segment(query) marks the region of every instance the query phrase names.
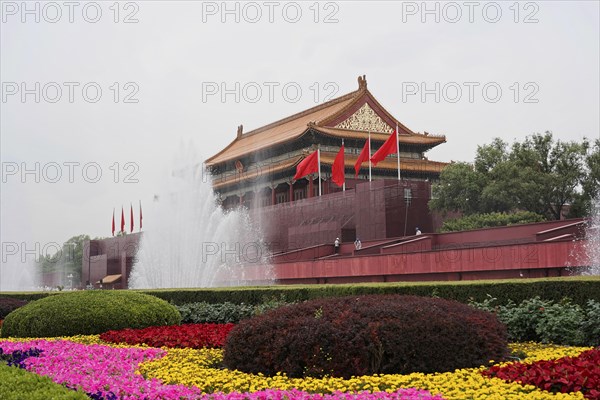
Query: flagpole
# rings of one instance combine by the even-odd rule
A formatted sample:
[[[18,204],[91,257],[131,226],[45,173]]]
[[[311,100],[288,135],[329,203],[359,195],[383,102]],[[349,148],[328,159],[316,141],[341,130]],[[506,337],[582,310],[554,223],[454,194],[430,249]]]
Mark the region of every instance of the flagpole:
[[[318,182],[319,196],[321,196],[321,174],[320,155],[320,148],[319,146],[317,150],[318,166]]]
[[[143,219],[142,215],[142,211],[141,200],[139,200],[139,213],[140,217],[139,232],[143,231],[142,230],[142,219]]]
[[[344,178],[343,187],[343,191],[344,193],[346,188],[345,181],[345,153],[344,155],[344,164],[343,168]],[[344,139],[342,139],[342,147],[344,147]]]
[[[396,124],[396,134],[397,154],[397,162],[398,176],[398,180],[401,180],[400,160],[400,154],[399,139],[398,124]]]
[[[371,164],[371,134],[369,130],[368,136],[368,140],[369,144],[368,148],[369,154],[369,179],[370,183],[372,181]]]

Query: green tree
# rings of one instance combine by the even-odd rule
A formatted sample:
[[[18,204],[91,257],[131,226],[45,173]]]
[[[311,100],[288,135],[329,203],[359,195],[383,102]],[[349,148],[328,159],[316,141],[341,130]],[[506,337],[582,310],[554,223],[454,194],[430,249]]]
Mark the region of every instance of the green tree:
[[[460,162],[448,164],[441,173],[439,182],[433,186],[433,195],[429,205],[431,209],[438,210],[445,212],[452,211],[461,211],[466,214],[476,213],[479,208],[479,203],[483,185],[482,176],[475,170],[471,164]]]
[[[522,143],[517,142],[513,145],[510,157],[520,169],[528,169],[530,172],[529,176],[536,184],[535,189],[539,190],[538,195],[523,204],[526,209],[546,216],[550,219],[560,219],[563,208],[566,204],[571,204],[575,202],[580,192],[581,185],[586,173],[585,161],[589,143],[584,139],[581,143],[573,142],[553,141],[552,133],[548,132],[544,134],[535,134],[529,137]]]
[[[554,140],[551,132],[530,135],[522,142],[515,142],[509,147],[507,143],[496,137],[490,144],[479,146],[473,165],[462,163],[451,164],[442,171],[439,182],[434,185],[430,209],[443,212],[458,211],[466,215],[480,213],[528,211],[541,215],[548,219],[560,219],[565,205],[570,204],[577,208],[588,210],[585,204],[599,194],[600,158],[600,140],[596,141],[593,146],[585,139],[581,142]]]

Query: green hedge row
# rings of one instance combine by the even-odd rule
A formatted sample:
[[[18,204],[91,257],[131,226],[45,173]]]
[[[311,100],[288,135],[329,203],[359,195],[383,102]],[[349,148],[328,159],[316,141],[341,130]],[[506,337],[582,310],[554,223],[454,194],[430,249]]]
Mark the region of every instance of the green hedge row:
[[[0,362],[0,399],[7,400],[20,400],[24,399],[33,400],[64,399],[82,400],[90,398],[82,392],[77,392],[55,383],[48,377],[38,375],[16,367],[10,367]]]
[[[261,304],[276,299],[288,302],[298,302],[317,298],[375,294],[396,294],[430,296],[452,299],[462,302],[475,301],[484,301],[489,295],[497,299],[499,305],[512,301],[516,303],[538,296],[542,299],[559,301],[568,296],[574,304],[585,305],[589,299],[600,301],[600,277],[563,277],[557,278],[466,281],[434,282],[365,283],[350,284],[302,285],[279,285],[259,287],[236,287],[201,289],[177,289],[145,290],[140,292],[158,297],[177,305],[202,302],[212,303]],[[3,293],[2,296],[29,300],[33,300],[50,295],[46,293]]]
[[[373,283],[314,285],[299,285],[260,287],[246,287],[211,289],[158,290],[144,291],[144,293],[151,294],[178,305],[197,302],[218,303],[232,302],[230,303],[261,304],[276,299],[292,302],[298,302],[319,298],[374,294],[396,294],[432,296],[456,300],[462,302],[485,300],[490,295],[498,299],[498,303],[505,304],[511,300],[517,303],[538,296],[543,299],[559,301],[566,297],[570,298],[573,303],[583,305],[590,299],[600,300],[600,277],[575,277],[569,278],[523,279],[486,281],[429,282]]]

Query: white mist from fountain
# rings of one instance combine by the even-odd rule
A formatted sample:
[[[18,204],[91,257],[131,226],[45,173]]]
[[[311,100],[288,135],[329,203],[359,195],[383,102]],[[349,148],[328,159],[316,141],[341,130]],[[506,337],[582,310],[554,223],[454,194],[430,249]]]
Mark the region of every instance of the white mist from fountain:
[[[590,221],[586,231],[586,251],[590,265],[586,274],[600,276],[600,195],[592,202],[592,207],[590,215]]]
[[[144,232],[128,284],[129,288],[178,288],[236,286],[247,284],[251,274],[253,285],[271,283],[268,250],[261,238],[260,230],[251,224],[246,210],[242,208],[226,212],[218,205],[213,191],[211,178],[194,155],[180,157],[161,188],[162,193],[155,196],[152,208],[144,212]]]
[[[34,236],[30,230],[27,212],[15,212],[22,203],[18,203],[14,188],[2,185],[0,219],[2,223],[0,227],[0,235],[2,239],[0,261],[0,292],[11,291],[30,291],[39,290],[38,286],[39,278],[37,266],[41,251],[41,243],[33,241]]]
[[[9,252],[7,253],[3,247],[2,262],[0,265],[0,292],[13,291],[34,291],[39,290],[37,283],[38,279],[34,261],[26,259],[24,260],[20,258],[20,254],[14,255]],[[2,244],[6,246],[6,242]],[[10,246],[6,247],[10,250]]]

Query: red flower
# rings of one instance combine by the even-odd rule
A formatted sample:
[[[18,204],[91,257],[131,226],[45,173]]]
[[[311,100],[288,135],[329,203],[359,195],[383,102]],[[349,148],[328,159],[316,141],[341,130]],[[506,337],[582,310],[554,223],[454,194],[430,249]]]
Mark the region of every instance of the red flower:
[[[125,343],[133,345],[140,344],[145,344],[154,347],[187,348],[220,347],[224,345],[226,337],[235,325],[230,323],[228,324],[193,324],[151,327],[142,329],[127,329],[116,331],[109,331],[100,335],[100,338],[105,341],[115,343]]]
[[[517,382],[524,384],[531,384],[553,393],[567,393],[580,391],[586,399],[600,400],[600,348],[583,352],[577,357],[565,357],[560,359],[547,361],[539,361],[531,364],[515,363],[503,367],[495,366],[481,373],[485,376],[496,377],[508,381]]]

